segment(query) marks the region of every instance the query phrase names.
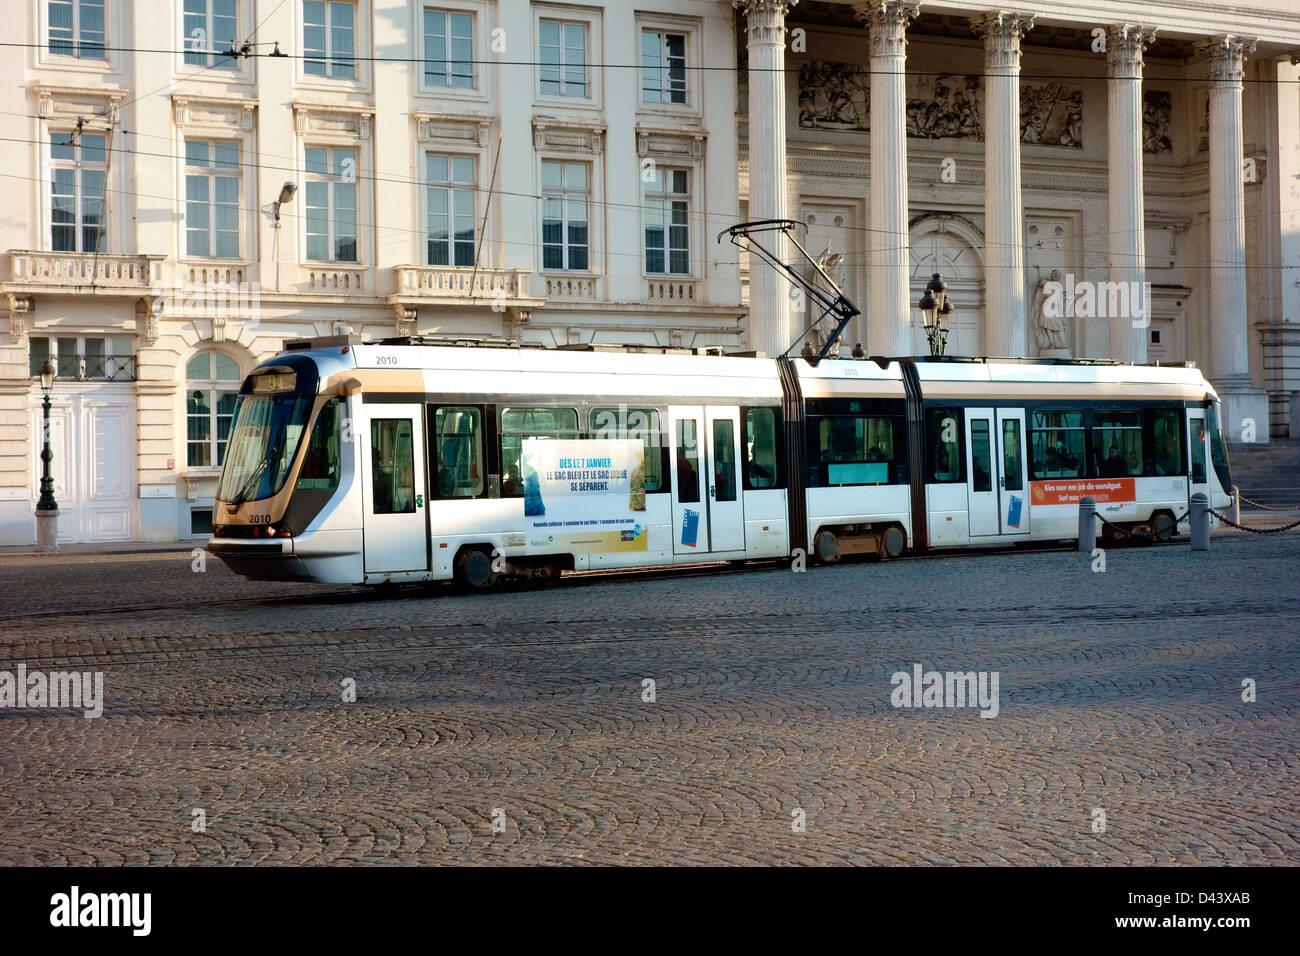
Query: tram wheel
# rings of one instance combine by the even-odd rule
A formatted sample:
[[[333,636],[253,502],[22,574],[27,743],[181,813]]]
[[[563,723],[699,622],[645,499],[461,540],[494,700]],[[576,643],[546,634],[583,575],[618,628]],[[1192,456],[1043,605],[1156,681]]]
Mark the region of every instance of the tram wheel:
[[[894,525],[883,531],[880,536],[881,550],[882,557],[889,558],[898,558],[906,548],[906,536],[902,530]]]
[[[492,558],[486,551],[475,549],[464,549],[457,557],[455,564],[455,572],[458,582],[469,589],[480,590],[490,588],[497,582],[498,574],[492,570]]]
[[[1165,512],[1161,512],[1153,516],[1151,526],[1156,539],[1162,542],[1168,542],[1173,537],[1175,525],[1171,516]]]
[[[817,558],[824,563],[834,563],[840,560],[840,554],[838,540],[832,532],[823,530],[818,533],[814,542],[814,551]]]

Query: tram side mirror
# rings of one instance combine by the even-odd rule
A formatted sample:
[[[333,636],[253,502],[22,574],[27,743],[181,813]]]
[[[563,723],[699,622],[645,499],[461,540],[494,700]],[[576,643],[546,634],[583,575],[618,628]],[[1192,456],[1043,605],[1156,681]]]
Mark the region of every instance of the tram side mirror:
[[[347,397],[352,397],[362,391],[362,384],[357,378],[351,378],[342,383],[340,389],[342,394]]]

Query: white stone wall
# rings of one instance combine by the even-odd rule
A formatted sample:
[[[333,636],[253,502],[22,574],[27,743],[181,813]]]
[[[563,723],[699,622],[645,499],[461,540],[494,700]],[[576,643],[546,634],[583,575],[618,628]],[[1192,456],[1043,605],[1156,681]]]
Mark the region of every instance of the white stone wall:
[[[741,292],[735,251],[713,237],[737,218],[735,73],[700,68],[733,61],[735,42],[731,9],[694,0],[651,0],[638,4],[531,3],[526,0],[451,0],[427,5],[474,13],[477,89],[426,88],[422,81],[421,2],[359,1],[356,82],[307,76],[300,58],[251,57],[232,72],[186,65],[181,53],[129,53],[128,49],[179,51],[184,41],[181,3],[137,4],[108,0],[110,58],[98,64],[53,57],[35,47],[0,61],[0,83],[26,96],[10,97],[5,127],[31,143],[0,143],[6,214],[0,218],[0,301],[13,320],[0,329],[0,545],[30,543],[39,442],[30,425],[40,392],[28,375],[28,335],[127,334],[137,337],[134,536],[153,541],[187,536],[189,507],[211,504],[217,470],[186,468],[184,368],[193,354],[212,347],[236,359],[242,374],[279,348],[283,339],[331,333],[341,324],[368,337],[398,335],[396,305],[417,311],[408,332],[518,338],[551,346],[584,341],[743,348]],[[143,282],[93,292],[64,283],[24,281],[12,251],[49,249],[45,151],[51,122],[64,127],[83,115],[94,128],[109,126],[115,108],[119,121],[111,166],[108,252],[147,269]],[[423,158],[426,147],[474,156],[479,194],[475,233],[483,226],[479,272],[524,276],[502,311],[481,296],[476,303],[402,292],[395,267],[423,264]],[[187,137],[235,139],[241,146],[241,256],[234,262],[193,261],[184,256],[184,150]],[[303,144],[355,146],[360,152],[358,267],[305,262]],[[592,254],[589,274],[541,274],[539,194],[541,158],[590,162]],[[641,198],[643,160],[690,169],[691,273],[654,282],[644,271]],[[538,21],[542,16],[586,22],[591,95],[582,101],[542,97],[537,79]],[[642,103],[639,65],[641,25],[688,33],[688,103],[654,108]],[[239,0],[239,31],[246,36],[257,23],[257,52],[302,52],[302,3]],[[258,288],[254,316],[193,315],[158,292],[220,276]],[[8,34],[41,45],[47,37],[43,2],[8,10]],[[276,229],[271,207],[285,181],[300,186]],[[501,159],[487,200],[499,142]]]

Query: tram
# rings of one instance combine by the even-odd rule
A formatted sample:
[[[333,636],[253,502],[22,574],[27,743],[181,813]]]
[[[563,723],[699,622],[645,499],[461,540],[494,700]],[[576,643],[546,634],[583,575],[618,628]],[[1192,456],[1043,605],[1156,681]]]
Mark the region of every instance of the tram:
[[[1216,392],[1195,367],[1052,359],[882,358],[760,358],[671,350],[456,347],[409,337],[366,343],[354,335],[291,342],[245,377],[239,392],[218,491],[209,550],[247,578],[373,584],[453,580],[480,589],[512,575],[555,579],[564,571],[805,557],[817,561],[1074,538],[1080,498],[1090,496],[1107,522],[1165,540],[1178,533],[1192,494],[1204,491],[1215,509],[1229,507],[1232,484]]]

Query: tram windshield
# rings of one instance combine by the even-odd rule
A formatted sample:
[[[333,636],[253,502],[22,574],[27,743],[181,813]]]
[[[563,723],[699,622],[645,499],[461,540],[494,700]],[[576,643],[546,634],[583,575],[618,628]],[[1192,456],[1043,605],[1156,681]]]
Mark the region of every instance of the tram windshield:
[[[311,411],[314,396],[279,393],[274,395],[240,395],[237,401],[217,499],[232,504],[271,497],[283,486]]]
[[[1207,422],[1210,439],[1211,462],[1224,492],[1232,495],[1233,489],[1228,453],[1221,426],[1221,403],[1214,400],[1207,409]]]

